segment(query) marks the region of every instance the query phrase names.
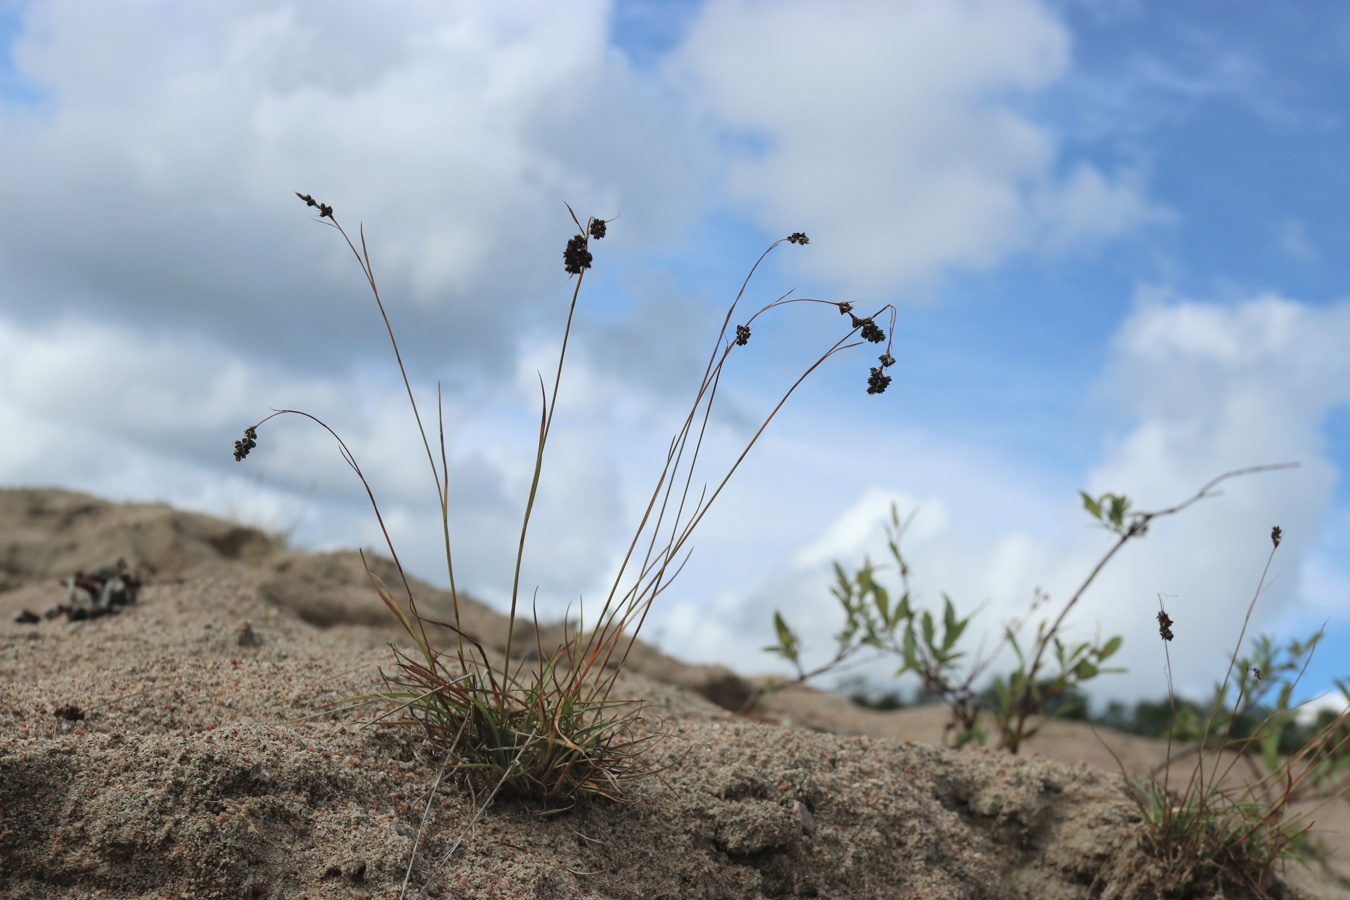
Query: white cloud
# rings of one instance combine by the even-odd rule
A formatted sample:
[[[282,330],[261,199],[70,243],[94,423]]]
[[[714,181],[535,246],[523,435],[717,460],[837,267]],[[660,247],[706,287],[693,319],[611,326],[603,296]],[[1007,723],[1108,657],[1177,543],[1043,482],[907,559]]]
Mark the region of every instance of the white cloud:
[[[453,8],[418,2],[374,13],[362,5],[239,3],[224,9],[165,9],[151,2],[106,9],[53,1],[30,5],[13,51],[18,71],[42,98],[34,106],[0,106],[0,164],[26,175],[0,185],[0,255],[14,317],[41,322],[58,313],[219,341],[235,354],[314,371],[388,362],[379,320],[348,250],[332,232],[307,221],[291,191],[300,188],[333,203],[349,228],[367,222],[376,272],[414,375],[509,378],[519,325],[559,295],[558,244],[569,229],[561,205],[624,217],[604,248],[623,266],[661,240],[683,237],[712,195],[719,158],[704,109],[724,103],[735,128],[782,129],[784,150],[821,177],[789,179],[799,192],[819,183],[822,221],[863,226],[829,245],[895,277],[932,273],[947,265],[988,265],[1014,251],[1028,216],[1060,244],[1092,230],[1112,234],[1141,212],[1136,191],[1087,168],[1060,182],[1046,174],[1055,154],[1053,136],[999,105],[1004,95],[1039,91],[1064,70],[1068,39],[1049,15],[1030,3],[915,6],[898,19],[881,7],[855,6],[828,20],[824,33],[803,7],[710,4],[677,59],[708,77],[690,82],[632,70],[606,41],[608,5],[511,3]],[[857,153],[888,135],[900,150],[892,175],[914,191],[903,203],[877,202],[885,191],[839,188],[831,181],[868,165],[831,144],[820,168],[812,156],[810,116],[830,116]],[[733,47],[748,27],[793,41],[822,36],[803,69],[783,72],[751,54],[755,78],[726,85]],[[637,377],[659,387],[688,359],[689,317],[638,304],[635,313],[663,332],[658,353],[646,354]],[[773,158],[733,166],[734,178],[778,189]],[[864,80],[887,117],[836,99],[853,95]],[[632,365],[633,353],[596,352],[597,366]],[[761,123],[755,106],[768,96],[772,117]],[[848,49],[860,32],[870,37],[861,54]],[[811,248],[825,268],[841,260]]]
[[[752,146],[729,168],[728,189],[747,204],[755,220],[772,232],[803,228],[821,239],[809,265],[862,290],[887,290],[932,279],[948,267],[987,267],[1047,242],[1060,246],[1114,236],[1156,215],[1136,184],[1081,164],[1061,177],[1055,136],[1016,110],[1017,99],[1033,95],[1065,75],[1069,66],[1069,35],[1042,6],[1028,2],[819,4],[720,0],[710,2],[672,64],[672,77],[693,89],[727,134]]]
[[[624,212],[629,249],[679,231],[698,207],[707,152],[655,84],[639,79],[606,43],[607,3],[505,3],[467,7],[417,3],[377,11],[360,4],[248,2],[215,9],[144,3],[110,7],[54,2],[31,5],[13,51],[19,72],[43,98],[34,106],[0,106],[0,166],[25,175],[0,186],[0,259],[14,285],[12,312],[41,318],[53,308],[208,332],[258,353],[328,362],[381,351],[362,335],[378,325],[351,256],[334,234],[303,221],[295,189],[330,202],[353,235],[363,219],[385,296],[404,300],[399,317],[408,347],[481,368],[497,367],[514,346],[505,335],[503,309],[520,318],[561,291],[558,255],[570,228],[564,200],[584,214]]]
[[[814,568],[854,554],[859,546],[876,544],[894,510],[903,526],[920,503],[917,499],[906,495],[894,495],[874,487],[866,491],[850,509],[834,520],[819,538],[798,550],[792,558],[792,566],[800,568]],[[948,524],[946,510],[940,501],[935,504],[925,505],[923,518],[905,530],[909,538],[934,537],[943,534]],[[873,559],[876,564],[889,564],[889,559]]]
[[[1071,251],[1086,242],[1101,241],[1123,233],[1144,223],[1169,223],[1175,221],[1174,215],[1151,204],[1147,199],[1138,178],[1128,173],[1111,180],[1094,167],[1079,165],[1061,181],[1040,184],[1032,199],[1033,231],[1044,236],[1045,249],[1058,252]]]

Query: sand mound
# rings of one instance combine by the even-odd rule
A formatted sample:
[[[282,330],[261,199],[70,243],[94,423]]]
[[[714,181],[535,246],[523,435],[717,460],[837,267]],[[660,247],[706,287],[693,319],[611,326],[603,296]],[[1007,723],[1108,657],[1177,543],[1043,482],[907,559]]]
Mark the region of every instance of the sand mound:
[[[1119,791],[1119,774],[1083,750],[1081,735],[1060,722],[1031,748],[1055,759],[940,748],[941,711],[866,712],[815,690],[778,695],[766,706],[769,717],[813,728],[747,720],[731,713],[752,688],[727,670],[685,665],[644,647],[619,682],[621,693],[644,697],[669,736],[653,753],[665,776],[635,785],[631,806],[592,801],[551,817],[519,802],[501,801],[482,812],[461,785],[442,779],[415,733],[371,727],[351,714],[314,713],[324,704],[371,686],[391,657],[385,642],[397,636],[354,555],[293,552],[251,529],[161,506],[115,504],[58,490],[0,492],[0,896],[19,898],[341,898],[396,897],[411,865],[410,896],[526,898],[613,897],[899,897],[1048,898],[1155,897],[1152,863],[1138,850],[1137,812]],[[38,613],[65,597],[64,577],[112,564],[120,557],[146,574],[137,602],[115,615],[78,621],[13,622],[20,608]],[[1341,897],[1336,887],[1292,866],[1272,892],[1287,897]],[[492,650],[502,643],[502,617],[474,603],[463,608],[468,627]],[[1134,765],[1158,759],[1154,742],[1111,738]],[[448,598],[419,584],[429,610]]]

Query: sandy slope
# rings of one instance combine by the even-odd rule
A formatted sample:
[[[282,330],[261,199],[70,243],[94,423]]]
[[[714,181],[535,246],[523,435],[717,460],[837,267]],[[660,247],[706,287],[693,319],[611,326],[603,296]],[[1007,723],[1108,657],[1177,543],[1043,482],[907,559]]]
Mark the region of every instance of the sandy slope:
[[[1138,850],[1137,813],[1119,791],[1119,775],[1097,739],[1071,723],[1056,723],[1021,756],[940,749],[941,710],[869,713],[818,691],[797,691],[773,697],[766,717],[810,728],[752,721],[722,708],[744,698],[749,686],[724,670],[684,665],[644,649],[619,690],[646,698],[668,736],[654,753],[666,780],[639,783],[628,806],[596,801],[550,817],[516,802],[499,802],[476,819],[474,798],[438,773],[414,734],[373,727],[349,714],[314,714],[327,701],[361,691],[391,659],[385,641],[397,638],[352,553],[318,556],[288,551],[253,531],[159,506],[126,506],[60,491],[0,491],[0,897],[395,898],[412,867],[410,896],[465,897],[902,897],[1049,898],[1156,896],[1150,860]],[[12,623],[12,613],[24,607],[37,611],[65,597],[58,578],[113,562],[123,556],[151,571],[137,603],[118,615],[80,622]],[[1295,867],[1272,891],[1291,897],[1344,897],[1331,883]],[[1157,743],[1115,734],[1108,738],[1131,766],[1146,767],[1161,758]],[[489,648],[501,646],[501,618],[476,605],[463,615]],[[1346,805],[1340,803],[1317,814],[1345,863]],[[423,585],[428,609],[446,599]]]

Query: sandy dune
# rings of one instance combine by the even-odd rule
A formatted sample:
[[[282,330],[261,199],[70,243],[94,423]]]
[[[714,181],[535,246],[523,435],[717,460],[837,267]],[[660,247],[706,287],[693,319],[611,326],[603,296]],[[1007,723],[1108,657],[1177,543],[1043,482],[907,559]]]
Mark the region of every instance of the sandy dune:
[[[375,727],[353,713],[317,713],[324,704],[371,686],[399,634],[368,586],[355,553],[317,555],[288,550],[254,530],[156,505],[119,505],[59,490],[0,490],[0,896],[18,898],[397,898],[411,866],[407,896],[529,898],[611,897],[1064,898],[1157,896],[1154,864],[1138,847],[1138,813],[1122,794],[1117,766],[1097,736],[1077,723],[1052,723],[1021,756],[939,747],[946,711],[936,707],[875,714],[822,691],[794,690],[771,696],[753,719],[732,714],[752,688],[727,670],[682,664],[644,646],[619,690],[645,699],[666,738],[653,753],[665,776],[636,784],[630,805],[593,801],[551,817],[515,801],[498,802],[475,819],[475,800],[428,759],[416,733]],[[104,618],[16,623],[13,616],[64,601],[64,577],[121,559],[141,568],[146,579],[135,604]],[[1270,889],[1272,897],[1336,897],[1348,894],[1321,868],[1290,864]],[[1317,834],[1332,850],[1332,870],[1350,875],[1350,815],[1340,801],[1316,811]],[[1162,760],[1165,747],[1133,736],[1102,734],[1127,765],[1143,772]],[[463,610],[467,627],[491,650],[505,644],[502,617],[474,603]],[[417,585],[425,610],[444,608],[445,594]],[[1210,889],[1187,896],[1238,896]]]

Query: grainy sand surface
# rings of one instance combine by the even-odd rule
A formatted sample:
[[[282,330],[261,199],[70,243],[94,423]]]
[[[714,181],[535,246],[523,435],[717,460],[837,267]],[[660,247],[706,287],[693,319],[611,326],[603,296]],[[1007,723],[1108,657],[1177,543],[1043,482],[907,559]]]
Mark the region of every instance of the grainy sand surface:
[[[749,688],[725,670],[683,665],[644,647],[619,682],[619,693],[642,698],[666,737],[652,754],[664,777],[635,783],[628,806],[596,800],[548,817],[521,802],[500,801],[485,810],[429,756],[416,733],[370,725],[372,713],[324,712],[323,705],[374,685],[397,634],[352,554],[313,555],[287,550],[254,531],[160,506],[118,505],[63,491],[0,491],[0,898],[350,898],[416,896],[481,898],[810,897],[835,898],[1065,898],[1157,896],[1150,859],[1138,849],[1138,814],[1120,791],[1120,774],[1101,745],[1072,723],[1055,723],[1022,756],[941,748],[942,710],[869,713],[821,691],[793,691],[773,697],[755,721],[724,709]],[[122,556],[148,571],[137,601],[117,615],[83,621],[12,622],[18,609],[40,610],[65,598],[60,577],[111,563]],[[1346,892],[1315,871],[1293,866],[1271,890],[1276,897],[1346,897]],[[1318,812],[1319,827],[1345,869],[1345,803]],[[1144,768],[1160,759],[1157,743],[1113,734],[1109,739],[1129,765]],[[500,648],[501,617],[474,605],[464,616],[487,647]],[[430,611],[446,597],[419,584]]]

